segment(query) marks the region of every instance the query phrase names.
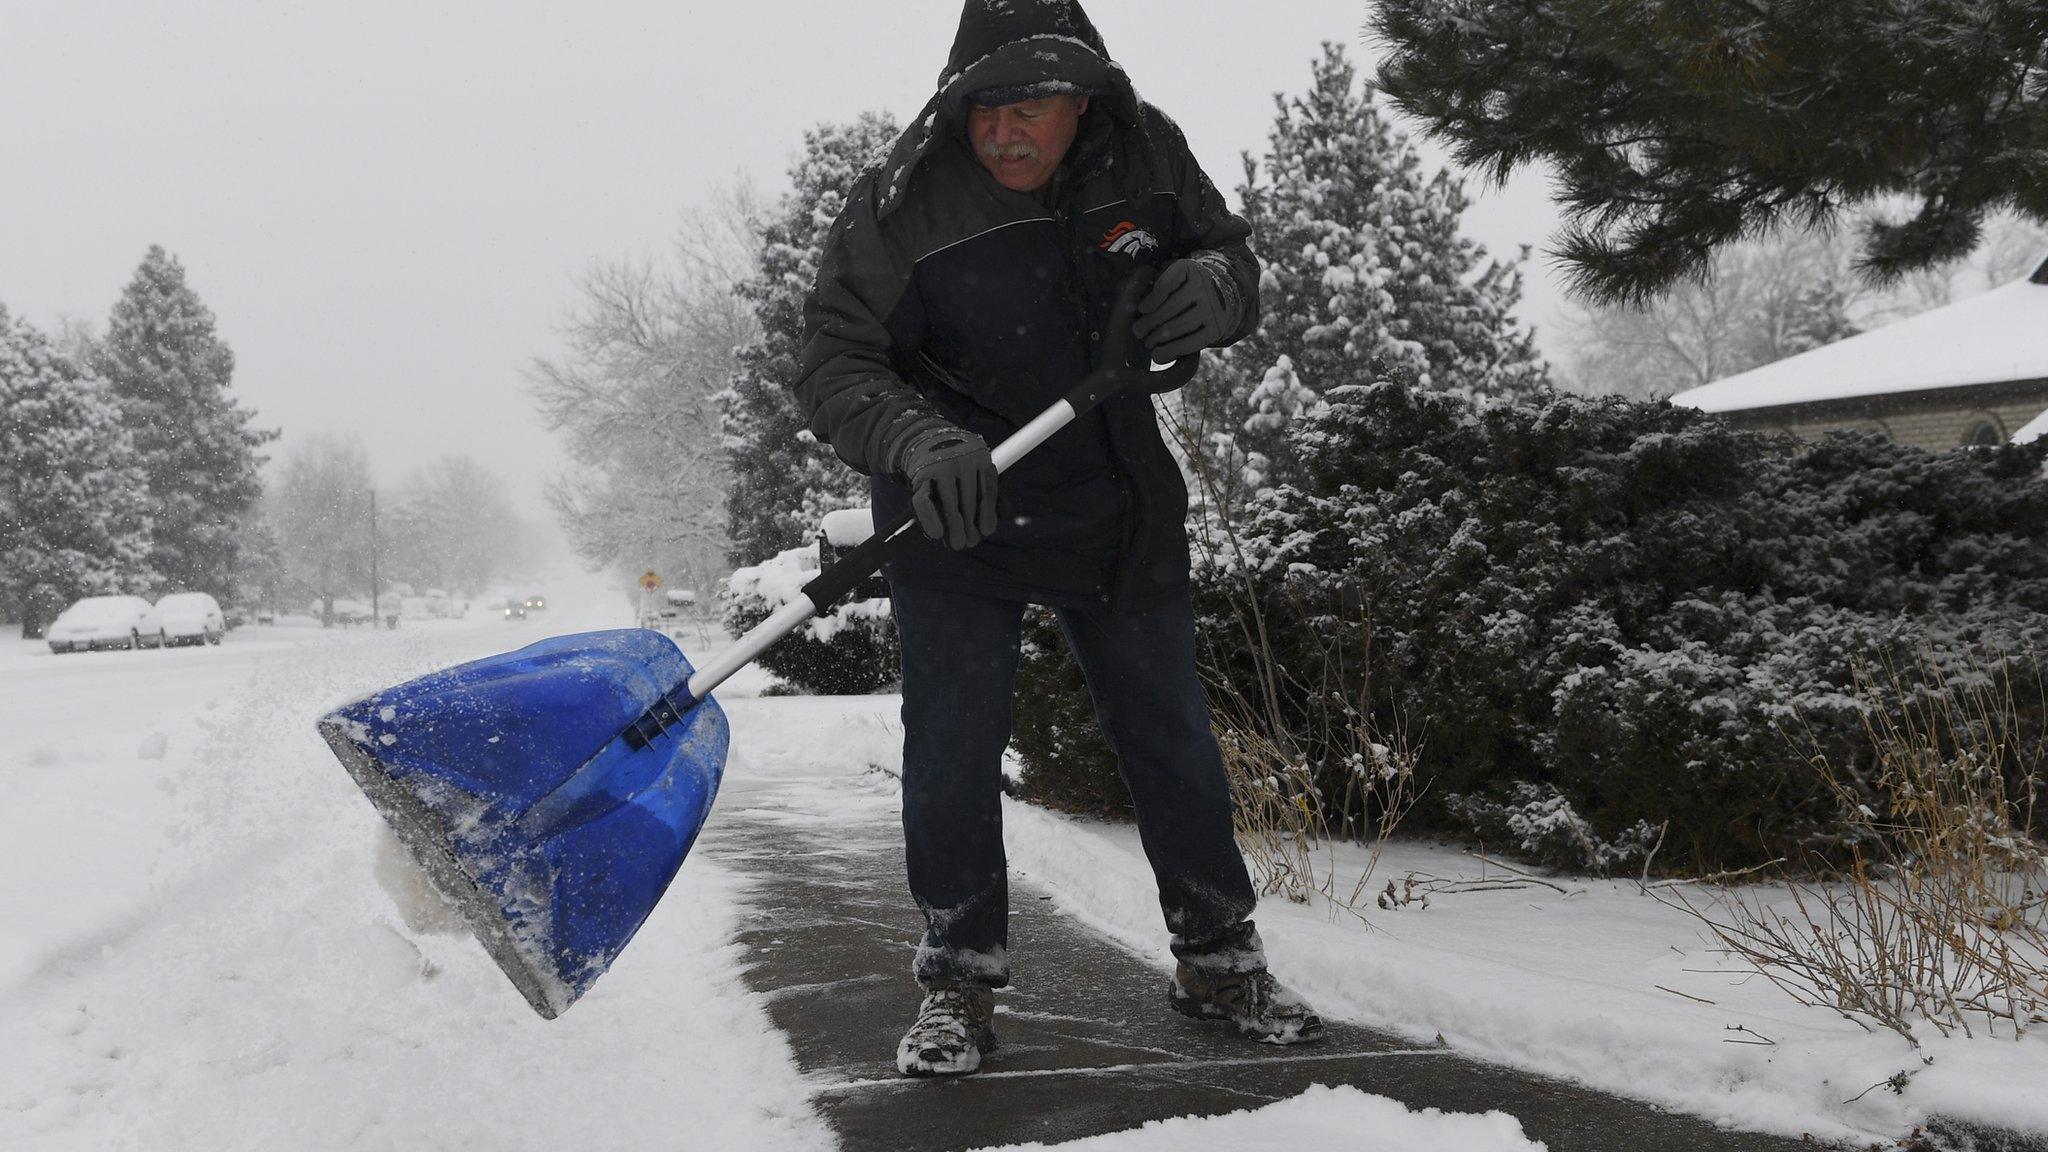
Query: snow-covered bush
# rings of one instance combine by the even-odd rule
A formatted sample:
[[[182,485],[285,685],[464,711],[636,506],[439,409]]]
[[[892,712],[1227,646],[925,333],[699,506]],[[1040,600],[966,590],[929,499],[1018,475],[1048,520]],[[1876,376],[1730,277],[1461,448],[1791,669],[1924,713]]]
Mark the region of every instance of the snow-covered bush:
[[[1623,831],[1615,840],[1604,840],[1554,786],[1523,781],[1512,784],[1505,799],[1476,794],[1455,795],[1446,802],[1446,809],[1480,839],[1482,846],[1499,846],[1531,861],[1578,870],[1606,873],[1621,867],[1646,863],[1657,847],[1660,827],[1644,820]]]
[[[812,618],[759,657],[761,665],[803,693],[825,695],[858,694],[874,691],[900,678],[900,653],[889,599],[879,597],[841,601],[830,613]],[[728,578],[721,599],[722,624],[737,637],[797,597],[804,585],[819,574],[819,549],[816,543],[782,551],[765,563],[738,569]]]
[[[1587,867],[1616,866],[1648,854],[1643,825],[1665,831],[1660,867],[1726,867],[1833,845],[1846,834],[1834,798],[1810,766],[1816,750],[1846,764],[1865,764],[1864,705],[1852,690],[1859,665],[1952,668],[1986,650],[2034,663],[2048,630],[2048,486],[2039,477],[2044,448],[2012,447],[1931,454],[1871,435],[1843,434],[1809,446],[1733,430],[1712,416],[1668,406],[1550,396],[1531,404],[1476,406],[1454,395],[1387,384],[1336,388],[1290,438],[1305,478],[1254,499],[1235,546],[1198,571],[1198,600],[1210,668],[1312,739],[1331,716],[1362,708],[1378,728],[1412,733],[1426,798],[1416,817],[1444,826],[1512,833],[1516,848]],[[1370,689],[1340,700],[1319,691],[1318,678],[1336,655],[1360,668],[1342,681]],[[1333,749],[1304,749],[1328,760],[1333,785],[1343,770]],[[2020,721],[2038,735],[2045,710],[2035,702]],[[1271,658],[1262,666],[1248,637],[1263,634]]]

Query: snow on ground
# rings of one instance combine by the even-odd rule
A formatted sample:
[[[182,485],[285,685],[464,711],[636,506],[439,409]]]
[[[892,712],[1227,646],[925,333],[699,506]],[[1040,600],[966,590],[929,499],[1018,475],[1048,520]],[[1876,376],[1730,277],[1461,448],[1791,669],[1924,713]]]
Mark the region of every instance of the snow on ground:
[[[425,671],[564,631],[629,623],[625,597],[601,585],[571,589],[556,582],[549,612],[516,624],[493,618],[411,624],[393,633],[242,628],[221,647],[58,656],[11,638],[0,649],[0,842],[10,849],[0,889],[0,1149],[558,1148],[583,1147],[828,1148],[832,1137],[809,1107],[785,1042],[738,980],[741,959],[730,944],[741,881],[706,860],[692,859],[624,958],[572,1013],[553,1023],[536,1018],[469,936],[416,888],[400,852],[312,728],[317,715],[347,698]]]
[[[1527,1152],[1546,1147],[1525,1137],[1517,1119],[1497,1111],[1480,1115],[1445,1113],[1433,1108],[1413,1112],[1399,1102],[1346,1087],[1317,1086],[1300,1096],[1256,1109],[1209,1118],[1186,1117],[1150,1122],[1137,1129],[1053,1145],[1033,1144],[1007,1146],[1004,1152],[1027,1152],[1056,1148],[1064,1152],[1178,1152],[1185,1149],[1250,1148],[1327,1149],[1358,1148],[1369,1133],[1373,1152]]]
[[[742,984],[731,940],[742,881],[699,853],[611,973],[563,1020],[537,1019],[474,942],[418,893],[380,822],[312,731],[317,715],[360,692],[553,633],[626,623],[626,601],[613,589],[555,587],[535,620],[413,623],[394,633],[240,628],[220,647],[51,657],[37,644],[0,640],[0,843],[10,848],[0,896],[0,1149],[157,1149],[651,1146],[830,1148],[783,1039]],[[1567,895],[1538,887],[1437,897],[1427,910],[1341,912],[1269,898],[1258,914],[1276,969],[1331,1015],[1661,1104],[1743,1127],[1829,1138],[1895,1138],[1931,1112],[2048,1132],[2048,1039],[1927,1041],[1922,1053],[1821,1010],[1800,1007],[1759,977],[1727,972],[1697,923],[1623,883],[1564,881]],[[758,804],[750,783],[800,777],[816,786],[781,792],[784,818],[817,825],[895,807],[898,699],[758,697],[766,677],[750,669],[719,691],[735,733],[722,809]],[[1169,961],[1150,876],[1133,830],[1006,804],[1012,869],[1056,892],[1064,909],[1164,967]],[[1417,1147],[1528,1147],[1511,1118],[1410,1113],[1393,1102],[1342,1089],[1316,1092],[1248,1116],[1168,1122],[1077,1147],[1138,1148],[1223,1143],[1243,1125],[1413,1133]],[[1378,883],[1414,872],[1475,876],[1485,865],[1449,847],[1398,843],[1379,864]],[[1904,1094],[1869,1087],[1910,1072]],[[1354,877],[1363,860],[1347,853],[1336,867]],[[1295,1147],[1351,1145],[1306,1135]]]
[[[1368,893],[1358,906],[1370,921],[1327,903],[1306,907],[1268,896],[1256,914],[1275,971],[1327,1014],[1395,1032],[1424,1043],[1441,1037],[1466,1054],[1626,1095],[1745,1129],[1832,1139],[1899,1138],[1931,1112],[2048,1134],[2048,1038],[2039,1027],[2022,1040],[1942,1040],[1927,1028],[1920,1053],[1891,1032],[1870,1032],[1826,1009],[1803,1007],[1754,973],[1731,971],[1697,920],[1640,892],[1634,883],[1564,879],[1565,894],[1539,887],[1436,897],[1428,909],[1379,910]],[[1005,812],[1011,868],[1059,892],[1062,908],[1167,967],[1170,963],[1151,880],[1134,828],[1064,818],[1019,803]],[[1480,877],[1488,866],[1452,847],[1401,841],[1390,846],[1375,871],[1375,889],[1409,874]],[[1365,866],[1362,852],[1346,848],[1334,860],[1347,892]],[[1904,1093],[1873,1087],[1903,1071],[1912,1075]],[[1711,899],[1688,890],[1696,906]]]

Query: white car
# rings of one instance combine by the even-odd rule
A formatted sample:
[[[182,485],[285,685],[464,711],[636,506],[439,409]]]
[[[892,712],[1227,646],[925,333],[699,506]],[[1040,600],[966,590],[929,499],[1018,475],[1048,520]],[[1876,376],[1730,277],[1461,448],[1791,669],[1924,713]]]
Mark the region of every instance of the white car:
[[[338,597],[332,601],[332,619],[334,624],[344,626],[352,626],[369,622],[371,618],[371,610],[367,601]],[[324,601],[315,600],[310,607],[309,614],[316,618],[322,617]]]
[[[45,632],[45,639],[54,654],[98,648],[137,648],[147,645],[161,648],[167,641],[167,635],[154,607],[145,598],[129,595],[109,595],[83,598],[64,610]]]
[[[226,629],[223,612],[215,598],[205,592],[183,592],[160,597],[155,606],[163,631],[171,642],[219,645]]]

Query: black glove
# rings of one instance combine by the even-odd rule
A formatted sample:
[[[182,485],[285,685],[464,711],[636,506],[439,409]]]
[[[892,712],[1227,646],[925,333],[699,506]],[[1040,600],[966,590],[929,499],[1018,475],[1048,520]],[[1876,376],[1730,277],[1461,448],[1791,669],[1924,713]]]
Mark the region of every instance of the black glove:
[[[978,436],[950,425],[919,433],[902,450],[900,470],[912,490],[912,503],[919,525],[927,536],[957,550],[970,548],[994,532],[997,524],[996,497],[998,475],[988,447]]]
[[[1165,266],[1152,289],[1139,304],[1133,333],[1147,346],[1155,363],[1169,363],[1223,341],[1229,334],[1232,318],[1226,316],[1223,294],[1214,277],[1201,265],[1190,259],[1178,259]]]

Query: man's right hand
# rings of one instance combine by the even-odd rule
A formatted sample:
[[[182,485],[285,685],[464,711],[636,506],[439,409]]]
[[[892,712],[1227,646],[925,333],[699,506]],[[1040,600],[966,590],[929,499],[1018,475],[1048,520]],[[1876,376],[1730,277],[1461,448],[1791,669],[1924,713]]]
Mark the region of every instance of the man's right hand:
[[[986,443],[971,432],[949,426],[922,432],[904,448],[900,470],[912,490],[912,503],[919,525],[927,536],[957,550],[973,547],[994,532],[997,524],[996,497],[998,474]]]

